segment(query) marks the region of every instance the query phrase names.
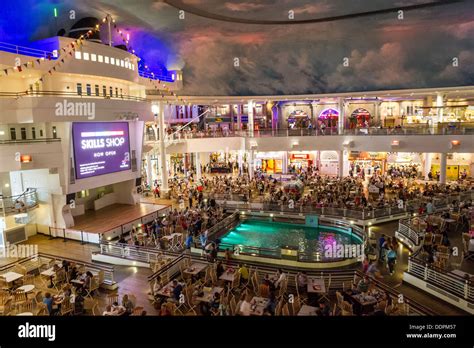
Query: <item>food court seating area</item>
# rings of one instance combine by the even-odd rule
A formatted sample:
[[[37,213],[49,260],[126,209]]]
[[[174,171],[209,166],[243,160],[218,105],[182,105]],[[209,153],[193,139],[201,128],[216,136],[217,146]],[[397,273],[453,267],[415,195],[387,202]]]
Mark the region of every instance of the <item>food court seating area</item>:
[[[150,300],[161,315],[209,315],[220,316],[251,315],[255,316],[270,315],[282,316],[333,315],[431,315],[430,310],[405,297],[403,302],[399,303],[399,294],[374,279],[361,281],[364,275],[358,271],[309,271],[303,274],[296,270],[284,269],[279,273],[277,268],[261,264],[239,264],[234,262],[210,263],[203,259],[193,256],[183,255],[172,263],[149,277],[150,287]]]
[[[57,315],[61,316],[72,315],[101,315],[101,307],[107,311],[107,305],[111,294],[118,297],[118,293],[113,290],[113,267],[91,264],[69,259],[58,258],[52,255],[40,253],[36,256],[18,261],[0,268],[0,315],[15,315],[28,316]],[[119,301],[111,303],[112,308],[107,315],[120,315],[124,314],[135,315],[143,315],[143,307],[136,306],[136,301],[133,294],[127,294],[133,304],[128,306],[126,311]]]

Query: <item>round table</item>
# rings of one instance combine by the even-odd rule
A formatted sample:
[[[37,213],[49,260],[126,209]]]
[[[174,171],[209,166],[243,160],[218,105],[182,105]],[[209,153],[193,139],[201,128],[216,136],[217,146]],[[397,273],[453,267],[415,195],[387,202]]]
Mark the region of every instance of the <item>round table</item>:
[[[24,285],[22,286],[17,288],[17,290],[21,290],[25,292],[26,293],[28,293],[34,290],[35,288],[35,286],[33,285]]]
[[[15,316],[31,316],[35,315],[31,312],[22,312],[24,313],[20,313]]]

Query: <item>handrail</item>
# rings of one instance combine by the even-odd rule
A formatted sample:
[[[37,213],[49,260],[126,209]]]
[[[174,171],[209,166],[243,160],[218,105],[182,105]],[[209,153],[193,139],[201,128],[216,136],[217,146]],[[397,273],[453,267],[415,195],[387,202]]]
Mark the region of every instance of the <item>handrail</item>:
[[[101,241],[100,244],[100,253],[103,255],[118,257],[125,259],[139,261],[148,263],[153,262],[159,261],[162,256],[166,256],[174,258],[179,257],[181,253],[172,251],[152,248],[144,246],[138,246],[120,243],[116,243]]]
[[[3,145],[20,144],[37,143],[41,143],[60,142],[62,138],[38,138],[36,139],[30,139],[10,140],[0,140],[0,144]]]
[[[456,274],[444,270],[433,265],[428,264],[420,260],[415,257],[411,256],[408,261],[408,270],[406,271],[408,274],[439,288],[448,293],[452,296],[463,299],[471,304],[474,304],[474,281],[470,279],[466,279]]]
[[[342,217],[360,220],[375,220],[387,217],[405,215],[415,212],[423,202],[419,200],[414,200],[408,201],[404,204],[404,208],[399,208],[395,205],[382,208],[366,209],[334,208],[336,207],[316,207],[309,205],[304,206],[297,203],[293,209],[285,205],[281,205],[277,203],[266,203],[252,200],[248,201],[241,200],[237,201],[229,201],[225,199],[220,204],[226,209],[266,210],[266,211],[290,213],[296,214],[303,213],[308,213],[327,216]],[[443,196],[442,198],[434,197],[434,207],[438,209],[445,207],[453,200],[463,200],[467,197],[474,197],[474,191],[470,190],[453,195]]]
[[[354,284],[356,280],[365,276],[360,270],[331,270],[306,270],[306,275],[315,277],[328,278],[331,274],[331,289],[343,289],[345,283]],[[166,274],[171,280],[179,274],[179,267],[186,258],[192,262],[205,263],[212,268],[213,264],[196,255],[182,255],[166,266],[160,269],[148,277],[148,281],[153,294],[153,283],[157,277]],[[403,295],[404,301],[407,305],[407,315],[413,314],[418,315],[427,315],[432,316],[437,314],[433,311],[407,296]],[[262,279],[268,274],[275,274],[276,268],[263,263],[249,261],[245,261],[245,264],[256,271],[258,279]],[[287,279],[289,280],[288,287],[291,290],[296,288],[296,274],[299,270],[297,268],[288,266],[278,266],[288,275]],[[394,301],[398,301],[400,297],[400,293],[376,279],[372,279],[375,286],[381,290],[388,292],[392,296]],[[240,263],[239,261],[230,260],[225,262],[228,267],[238,268]]]
[[[18,264],[22,265],[31,262],[36,262],[40,258],[54,259],[65,260],[76,264],[85,266],[88,269],[102,271],[104,272],[104,279],[110,284],[114,284],[114,267],[112,266],[92,263],[62,256],[60,256],[42,252],[39,252],[34,255],[14,261],[5,265],[0,267],[0,272],[7,271],[14,268]]]
[[[0,195],[0,211],[4,214],[10,213],[18,211],[19,212],[23,212],[23,210],[27,212],[28,210],[38,206],[38,201],[37,192],[36,188],[28,188],[24,192],[18,195],[10,196],[7,197]],[[24,204],[24,206],[17,208],[15,207],[17,200]]]
[[[139,76],[150,79],[163,81],[165,82],[169,82],[171,83],[175,81],[171,77],[159,74],[151,73],[147,71],[143,70],[138,70],[139,74]]]
[[[348,129],[338,130],[338,128],[321,130],[317,129],[296,129],[260,130],[248,131],[230,130],[224,129],[220,131],[207,131],[177,133],[173,140],[209,138],[232,137],[278,137],[301,136],[341,136],[345,135],[356,136],[397,136],[401,135],[405,136],[416,135],[461,135],[474,134],[474,128],[472,125],[452,127],[442,125],[441,127],[417,126],[407,127],[399,129],[381,128],[374,127],[359,129]]]
[[[6,52],[25,55],[29,56],[42,58],[49,59],[56,59],[59,57],[54,57],[54,56],[53,52],[46,51],[28,47],[16,45],[4,42],[0,42],[0,51],[4,51]]]
[[[80,98],[102,99],[107,100],[116,100],[139,101],[147,101],[147,99],[143,97],[134,96],[126,95],[105,95],[101,94],[97,95],[91,92],[91,94],[83,93],[60,91],[47,91],[43,90],[37,91],[26,90],[28,91],[16,92],[0,92],[0,97],[12,97],[16,98],[25,97],[35,97],[50,96]]]

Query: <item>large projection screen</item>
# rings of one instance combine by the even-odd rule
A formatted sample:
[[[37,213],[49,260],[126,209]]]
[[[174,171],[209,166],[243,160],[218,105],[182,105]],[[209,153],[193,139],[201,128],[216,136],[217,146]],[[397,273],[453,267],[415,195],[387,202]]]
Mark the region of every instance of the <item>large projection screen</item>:
[[[75,122],[72,124],[73,146],[76,179],[82,179],[131,169],[130,155],[129,126],[127,122]]]

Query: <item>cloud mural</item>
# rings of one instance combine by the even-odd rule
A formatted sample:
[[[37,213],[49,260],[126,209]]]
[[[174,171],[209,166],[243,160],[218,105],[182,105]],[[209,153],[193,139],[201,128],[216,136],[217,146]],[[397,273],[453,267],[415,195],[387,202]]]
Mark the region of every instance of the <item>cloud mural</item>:
[[[185,12],[184,19],[180,18],[178,9],[163,1],[93,0],[76,1],[28,0],[19,3],[7,0],[0,16],[0,41],[22,43],[54,35],[60,27],[68,29],[73,23],[66,16],[71,9],[76,11],[77,17],[93,15],[100,18],[109,12],[115,17],[120,28],[130,33],[132,46],[152,69],[183,69],[184,85],[183,95],[251,95],[315,93],[467,85],[474,85],[474,1],[465,0],[431,8],[403,12],[403,19],[398,12],[319,23],[284,25],[273,25],[230,23],[201,17]],[[436,1],[432,0],[377,0],[363,1],[327,0],[240,0],[236,1],[208,0],[173,0],[172,4],[192,7],[216,15],[256,20],[288,20],[289,10],[297,20],[321,18]],[[59,18],[53,18],[52,10],[55,6],[59,11]],[[453,59],[457,59],[458,66],[453,66]]]

